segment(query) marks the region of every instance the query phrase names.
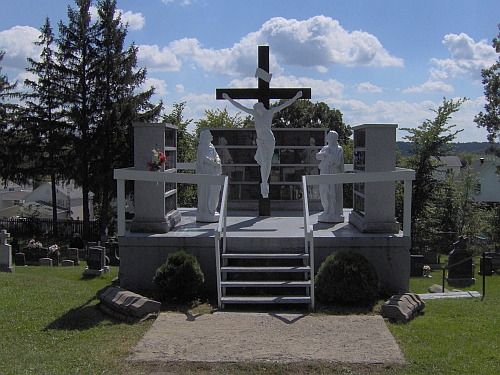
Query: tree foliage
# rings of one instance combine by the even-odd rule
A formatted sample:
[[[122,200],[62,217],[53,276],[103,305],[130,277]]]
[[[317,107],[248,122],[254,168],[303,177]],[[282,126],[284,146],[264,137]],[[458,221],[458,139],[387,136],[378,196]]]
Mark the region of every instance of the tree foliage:
[[[482,82],[484,86],[484,92],[486,103],[484,107],[485,111],[478,114],[474,120],[477,124],[478,127],[484,127],[488,132],[488,141],[492,143],[496,142],[500,134],[500,55],[498,59],[490,68],[482,69],[481,73],[482,77]],[[500,54],[500,32],[493,40],[493,47],[495,48],[496,52]],[[491,147],[497,156],[500,156],[500,148],[492,146]],[[500,23],[498,26],[500,30]]]
[[[453,130],[457,126],[447,124],[452,116],[467,99],[448,100],[444,97],[442,105],[437,110],[431,109],[436,115],[433,120],[426,119],[418,128],[401,128],[411,134],[403,137],[411,142],[410,157],[406,158],[404,166],[415,170],[415,180],[413,181],[412,198],[412,244],[418,248],[422,243],[422,239],[429,237],[423,233],[436,227],[431,223],[435,218],[435,204],[436,192],[439,191],[441,181],[436,178],[436,171],[440,164],[436,159],[449,153],[452,149],[451,143],[461,130]]]
[[[353,133],[349,125],[344,124],[342,114],[338,109],[331,109],[326,103],[322,102],[313,103],[309,100],[298,100],[293,105],[283,109],[273,116],[273,127],[280,128],[327,128],[336,131],[339,135],[339,143],[346,144],[349,138]],[[271,105],[277,106],[283,103],[285,99]]]

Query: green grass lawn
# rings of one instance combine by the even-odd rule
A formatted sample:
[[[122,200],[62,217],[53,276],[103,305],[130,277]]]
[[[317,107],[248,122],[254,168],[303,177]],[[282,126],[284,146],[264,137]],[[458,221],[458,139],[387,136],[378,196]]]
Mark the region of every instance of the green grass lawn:
[[[487,278],[486,299],[429,300],[423,314],[405,325],[387,323],[405,355],[408,365],[401,367],[368,366],[320,363],[309,363],[294,365],[256,364],[152,364],[130,363],[125,360],[131,350],[151,325],[152,321],[129,324],[108,317],[95,308],[97,301],[95,295],[98,290],[107,285],[117,276],[118,267],[111,267],[111,273],[94,279],[82,279],[83,267],[16,267],[14,274],[0,273],[0,374],[96,374],[177,373],[286,374],[290,373],[349,374],[498,374],[500,370],[500,275],[495,275]],[[411,278],[411,292],[424,293],[431,284],[441,284],[441,272],[432,272],[433,279]],[[468,289],[482,292],[482,280],[479,276],[476,285]],[[200,311],[210,313],[210,307]]]

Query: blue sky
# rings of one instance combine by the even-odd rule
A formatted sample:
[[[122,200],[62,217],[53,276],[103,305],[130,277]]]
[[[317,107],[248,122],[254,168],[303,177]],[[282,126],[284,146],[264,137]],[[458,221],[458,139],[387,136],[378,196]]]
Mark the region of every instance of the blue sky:
[[[480,70],[493,64],[499,58],[491,45],[491,40],[499,34],[500,2],[496,0],[383,1],[275,0],[118,0],[117,6],[122,12],[122,19],[129,23],[127,46],[133,42],[139,47],[139,65],[148,68],[148,86],[156,86],[155,101],[163,100],[166,112],[170,111],[173,103],[186,102],[185,118],[204,118],[204,110],[227,107],[231,114],[238,112],[228,102],[215,100],[215,89],[226,87],[256,87],[257,45],[270,45],[272,87],[312,87],[312,102],[322,101],[344,113],[344,123],[354,126],[365,123],[396,123],[401,127],[417,127],[426,119],[435,118],[430,108],[437,109],[444,98],[470,98],[450,122],[465,130],[456,138],[458,142],[486,141],[486,130],[476,128],[473,117],[485,107]],[[0,49],[6,52],[2,66],[10,81],[26,79],[26,57],[36,58],[39,52],[33,44],[47,15],[56,33],[58,21],[67,22],[67,6],[76,7],[73,0],[0,0]],[[408,133],[399,130],[398,140]]]

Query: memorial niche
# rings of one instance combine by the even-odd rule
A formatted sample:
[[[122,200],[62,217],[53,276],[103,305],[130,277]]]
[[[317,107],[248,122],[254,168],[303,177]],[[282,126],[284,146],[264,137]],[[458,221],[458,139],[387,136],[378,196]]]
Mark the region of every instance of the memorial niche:
[[[307,128],[293,129],[273,128],[276,144],[271,166],[269,198],[274,201],[288,201],[299,200],[303,197],[301,183],[303,174],[318,174],[318,161],[315,156],[325,143],[325,136],[329,129],[322,128]],[[257,146],[255,141],[256,137],[254,129],[250,128],[231,129],[209,129],[213,136],[215,147],[222,160],[222,174],[229,176],[229,201],[258,200],[260,193],[259,181],[260,177],[259,166],[254,158]],[[310,198],[319,200],[319,195],[316,191]],[[301,205],[297,205],[297,209],[301,209]]]

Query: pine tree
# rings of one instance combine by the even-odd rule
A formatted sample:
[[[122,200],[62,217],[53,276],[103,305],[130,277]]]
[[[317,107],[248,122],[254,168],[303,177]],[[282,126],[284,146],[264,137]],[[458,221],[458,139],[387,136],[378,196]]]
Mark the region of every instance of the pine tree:
[[[98,99],[98,115],[96,119],[93,147],[93,155],[97,156],[92,160],[91,177],[91,189],[95,192],[100,204],[100,218],[103,232],[110,220],[110,200],[114,197],[116,184],[113,178],[113,169],[133,166],[133,142],[129,142],[133,129],[132,125],[134,121],[152,121],[159,113],[163,105],[153,105],[149,101],[154,92],[153,88],[140,94],[133,94],[135,90],[146,81],[146,69],[137,69],[137,47],[133,44],[127,49],[123,49],[128,28],[121,22],[121,16],[116,14],[116,0],[103,0],[98,2],[98,12],[99,18],[96,22],[97,31],[96,46],[97,64],[100,71],[100,78],[96,83],[96,95]]]
[[[35,179],[50,176],[51,183],[53,230],[54,234],[57,227],[57,183],[60,178],[70,177],[67,162],[71,160],[70,155],[71,128],[65,121],[62,103],[60,66],[56,60],[53,48],[54,36],[49,20],[47,17],[45,23],[42,27],[39,39],[35,44],[43,47],[39,61],[28,58],[30,65],[26,70],[32,73],[37,77],[36,81],[29,79],[25,80],[25,85],[30,88],[31,92],[25,95],[23,120],[20,125],[29,139],[26,149],[30,162],[25,174]]]
[[[63,101],[65,106],[68,110],[67,117],[73,128],[73,144],[75,155],[74,161],[75,181],[82,188],[83,200],[84,237],[88,237],[89,229],[89,198],[91,179],[91,163],[93,156],[93,138],[92,134],[95,130],[95,122],[98,115],[98,97],[95,93],[97,84],[100,78],[100,70],[97,64],[96,42],[97,36],[97,27],[91,23],[91,17],[90,12],[91,0],[75,0],[78,9],[68,8],[68,24],[59,21],[59,37],[57,41],[59,49],[58,56],[61,62],[61,69],[65,85]]]
[[[17,134],[15,127],[16,114],[18,111],[18,106],[15,101],[21,95],[15,91],[18,82],[11,83],[6,75],[2,75],[2,67],[0,66],[0,171],[2,180],[20,180],[22,177],[17,169],[17,165],[22,161],[19,156],[15,151],[22,143]],[[0,64],[2,62],[5,52],[0,51]]]

